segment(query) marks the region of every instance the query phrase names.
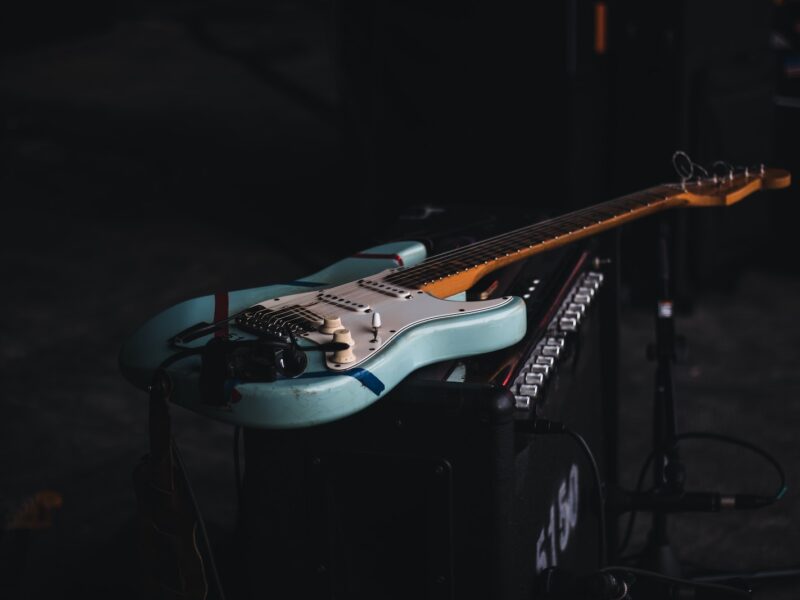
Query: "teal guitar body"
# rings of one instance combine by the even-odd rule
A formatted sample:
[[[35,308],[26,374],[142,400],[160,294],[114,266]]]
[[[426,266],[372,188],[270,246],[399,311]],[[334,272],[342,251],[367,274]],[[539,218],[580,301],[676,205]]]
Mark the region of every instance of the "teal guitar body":
[[[232,377],[225,380],[222,396],[212,403],[205,400],[200,384],[201,356],[191,354],[166,367],[172,386],[172,402],[212,418],[234,424],[260,428],[300,428],[326,423],[351,415],[378,401],[415,369],[440,361],[488,352],[509,346],[523,338],[526,330],[526,307],[520,298],[508,297],[470,303],[458,297],[440,299],[419,290],[386,283],[386,277],[422,262],[427,256],[423,245],[416,242],[399,242],[380,246],[338,262],[302,280],[281,284],[205,296],[179,303],[150,319],[125,342],[120,354],[121,371],[134,385],[147,390],[158,367],[179,351],[171,338],[198,323],[225,323],[221,327],[181,347],[203,349],[214,336],[229,340],[256,340],[259,334],[238,325],[233,316],[252,313],[272,325],[303,322],[303,328],[298,329],[297,345],[307,351],[308,365],[297,377],[280,377],[274,381],[245,381]],[[338,352],[312,351],[331,340],[340,342]]]

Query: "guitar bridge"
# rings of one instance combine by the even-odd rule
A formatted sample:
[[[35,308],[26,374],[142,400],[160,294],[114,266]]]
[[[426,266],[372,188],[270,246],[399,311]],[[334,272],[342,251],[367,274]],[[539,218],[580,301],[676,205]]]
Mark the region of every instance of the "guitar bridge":
[[[235,318],[235,325],[245,331],[261,335],[285,335],[290,332],[301,335],[317,329],[324,319],[309,309],[299,306],[290,306],[275,310],[268,309],[260,305],[254,305]]]

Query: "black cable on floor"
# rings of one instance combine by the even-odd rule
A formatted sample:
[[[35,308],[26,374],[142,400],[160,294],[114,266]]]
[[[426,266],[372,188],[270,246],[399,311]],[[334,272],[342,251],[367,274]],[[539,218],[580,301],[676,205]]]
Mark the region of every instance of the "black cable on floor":
[[[787,491],[785,472],[777,459],[765,450],[748,441],[732,436],[710,432],[687,432],[678,435],[672,440],[676,443],[683,440],[695,439],[716,441],[745,448],[762,457],[774,467],[780,479],[780,484],[775,494],[771,497],[765,497],[765,506],[781,499]],[[626,549],[630,541],[636,517],[638,511],[633,510],[630,514],[622,540],[617,551],[618,556]],[[647,470],[655,457],[658,451],[654,450],[646,457],[639,474],[636,486],[636,492],[641,492]]]
[[[669,597],[682,598],[740,598],[747,600],[753,598],[749,592],[741,589],[709,582],[702,582],[666,576],[658,573],[630,567],[610,566],[601,571],[621,575],[623,579],[626,574],[636,576],[642,580],[651,580],[674,585],[673,595]],[[701,595],[697,592],[707,592]]]

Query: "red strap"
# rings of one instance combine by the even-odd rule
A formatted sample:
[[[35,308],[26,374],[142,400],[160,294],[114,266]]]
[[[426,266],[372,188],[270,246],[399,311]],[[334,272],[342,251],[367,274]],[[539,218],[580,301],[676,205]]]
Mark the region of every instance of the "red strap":
[[[399,266],[404,266],[404,262],[401,256],[397,254],[366,253],[358,253],[353,256],[357,258],[378,259],[388,259],[393,260],[397,262]]]
[[[221,321],[228,318],[229,314],[229,301],[228,292],[217,292],[215,295],[215,304],[213,322]],[[229,332],[227,322],[223,326],[214,333],[215,337],[227,337]]]

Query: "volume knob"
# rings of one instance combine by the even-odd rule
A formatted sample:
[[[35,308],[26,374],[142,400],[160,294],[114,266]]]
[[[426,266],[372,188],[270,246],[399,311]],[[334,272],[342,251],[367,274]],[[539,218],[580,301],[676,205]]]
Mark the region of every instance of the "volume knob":
[[[320,332],[324,334],[332,334],[343,327],[340,317],[325,317],[323,324],[319,329]]]
[[[354,362],[356,357],[353,351],[354,341],[349,329],[340,329],[334,333],[333,342],[336,343],[344,343],[349,344],[347,348],[333,353],[332,362],[344,364]]]

